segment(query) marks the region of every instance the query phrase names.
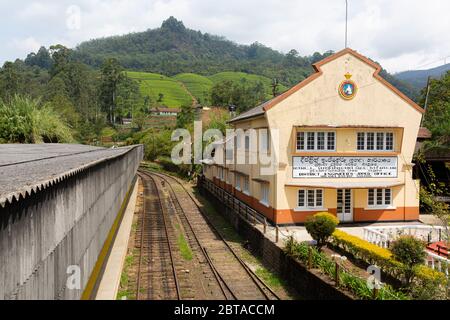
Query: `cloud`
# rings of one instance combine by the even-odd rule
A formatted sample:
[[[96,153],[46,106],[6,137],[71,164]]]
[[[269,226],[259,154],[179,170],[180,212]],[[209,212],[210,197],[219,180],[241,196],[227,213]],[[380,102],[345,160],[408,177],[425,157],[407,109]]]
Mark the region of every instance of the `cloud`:
[[[41,45],[35,38],[31,37],[26,37],[28,38],[20,39],[13,39],[11,43],[7,46],[20,54],[18,56],[22,56],[27,54],[31,52],[37,52]]]
[[[54,3],[43,1],[33,1],[21,9],[18,10],[18,18],[24,20],[29,19],[33,19],[54,18],[58,13],[58,6]]]
[[[248,44],[257,41],[282,52],[288,52],[293,47],[303,55],[309,55],[316,51],[339,50],[344,47],[345,11],[345,0],[282,0],[225,0],[219,1],[201,0],[35,0],[28,1],[0,3],[0,10],[9,14],[2,16],[5,27],[0,30],[0,42],[13,44],[0,52],[0,62],[24,57],[26,47],[36,47],[37,42],[47,46],[60,43],[73,47],[79,43],[94,38],[140,31],[157,27],[171,15],[183,21],[188,28],[223,36],[238,43]],[[349,46],[379,62],[391,72],[410,69],[425,63],[450,55],[450,20],[446,17],[450,9],[450,0],[429,0],[425,3],[420,0],[349,0]],[[71,14],[67,9],[74,4],[80,11],[80,28],[67,28]]]

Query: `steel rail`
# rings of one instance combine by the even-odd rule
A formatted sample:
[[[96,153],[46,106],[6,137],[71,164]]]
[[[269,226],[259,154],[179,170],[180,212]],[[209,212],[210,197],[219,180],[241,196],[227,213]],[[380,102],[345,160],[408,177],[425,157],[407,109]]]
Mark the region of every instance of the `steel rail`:
[[[171,192],[169,193],[170,197],[173,202],[176,211],[182,213],[189,228],[193,236],[205,259],[213,272],[213,273],[218,284],[221,289],[223,295],[228,301],[228,296],[223,286],[223,284],[233,297],[233,299],[237,300],[237,298],[231,289],[215,267],[207,252],[205,247],[203,247],[195,232],[191,223],[187,217],[173,188],[171,184],[167,180],[162,178],[162,177],[157,176],[161,179],[167,182],[170,188]]]
[[[229,244],[218,230],[211,221],[209,217],[205,214],[203,210],[194,197],[177,178],[171,176],[166,174],[161,173],[157,173],[153,171],[149,171],[153,174],[160,177],[166,181],[172,189],[172,187],[167,178],[170,178],[183,188],[183,189],[194,203],[201,214],[205,219],[208,224],[225,244],[230,251],[231,251],[233,255],[239,262],[243,267],[254,283],[265,297],[267,300],[271,300],[265,290],[269,291],[272,296],[277,300],[281,300],[279,296],[258,276],[253,272],[243,260],[239,257],[235,251]],[[187,221],[189,219],[186,217]]]
[[[170,183],[168,183],[171,190],[173,192],[169,193],[172,201],[176,201],[183,214],[186,218],[186,221],[197,243],[200,250],[204,256],[205,259],[210,267],[217,282],[226,300],[228,300],[228,296],[225,289],[229,291],[233,298],[237,300],[236,296],[234,294],[228,285],[218,272],[205,250],[193,229],[192,225],[186,216],[180,204]],[[139,172],[150,177],[151,174],[141,170]],[[167,181],[161,177],[157,176],[162,180]],[[176,198],[174,199],[172,198],[172,194]],[[175,210],[180,211],[176,207]]]
[[[201,249],[205,257],[205,258],[210,266],[219,284],[226,300],[230,300],[225,292],[223,287],[221,283],[222,282],[231,295],[234,300],[238,300],[235,294],[234,293],[220,274],[211,259],[205,247],[201,247]]]
[[[177,299],[180,300],[182,299],[180,289],[179,283],[176,271],[175,265],[175,261],[173,257],[173,252],[171,243],[169,237],[168,227],[166,217],[166,213],[164,209],[163,208],[162,202],[159,190],[157,187],[155,179],[150,175],[145,173],[146,172],[139,171],[141,174],[140,176],[142,177],[142,173],[149,178],[153,184],[155,188],[158,199],[159,206],[161,210],[161,212],[163,219],[164,228],[168,246],[171,265],[175,286],[176,287]]]
[[[136,299],[139,300],[140,296],[141,272],[143,256],[144,240],[145,217],[146,207],[145,199],[143,199],[141,225],[141,230],[140,249],[140,253],[138,266],[137,285],[137,290]]]

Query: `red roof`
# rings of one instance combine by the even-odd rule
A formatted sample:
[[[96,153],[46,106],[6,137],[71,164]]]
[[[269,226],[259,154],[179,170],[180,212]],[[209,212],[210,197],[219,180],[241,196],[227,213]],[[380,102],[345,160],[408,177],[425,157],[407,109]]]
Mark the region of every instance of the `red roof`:
[[[433,136],[432,135],[430,131],[430,130],[424,127],[420,127],[418,133],[418,139],[429,139]]]

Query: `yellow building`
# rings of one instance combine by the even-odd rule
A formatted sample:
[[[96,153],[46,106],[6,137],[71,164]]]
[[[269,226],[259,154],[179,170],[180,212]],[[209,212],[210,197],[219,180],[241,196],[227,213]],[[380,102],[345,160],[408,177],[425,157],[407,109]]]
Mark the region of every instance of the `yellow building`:
[[[307,216],[323,211],[334,213],[343,222],[382,221],[406,221],[417,220],[419,216],[419,182],[412,179],[412,158],[423,110],[379,75],[380,66],[353,50],[345,49],[313,65],[316,72],[286,92],[267,102],[235,117],[229,122],[237,129],[242,129],[246,133],[251,129],[257,132],[269,131],[268,135],[257,135],[259,148],[255,151],[250,146],[248,134],[244,141],[244,147],[236,140],[233,153],[223,158],[232,159],[234,163],[220,164],[216,161],[204,166],[204,177],[232,194],[263,214],[275,224],[303,223]],[[265,174],[260,169],[265,166],[258,159],[255,164],[240,163],[236,160],[241,152],[246,160],[254,154],[276,154],[277,165],[273,174]]]

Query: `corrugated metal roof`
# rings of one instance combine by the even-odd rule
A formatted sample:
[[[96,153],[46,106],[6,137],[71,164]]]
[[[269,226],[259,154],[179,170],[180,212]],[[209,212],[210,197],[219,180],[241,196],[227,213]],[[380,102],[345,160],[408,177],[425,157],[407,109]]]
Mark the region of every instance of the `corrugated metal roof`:
[[[62,181],[100,162],[117,157],[124,154],[134,146],[111,149],[80,145],[58,144],[21,145],[13,144],[11,145],[5,144],[0,146],[0,206],[3,207],[8,203],[15,201],[19,201],[30,195]]]
[[[264,108],[264,106],[270,103],[273,99],[269,100],[260,105],[248,110],[247,111],[240,114],[232,119],[228,121],[230,123],[249,118],[255,117],[261,115],[262,115],[265,113]]]

